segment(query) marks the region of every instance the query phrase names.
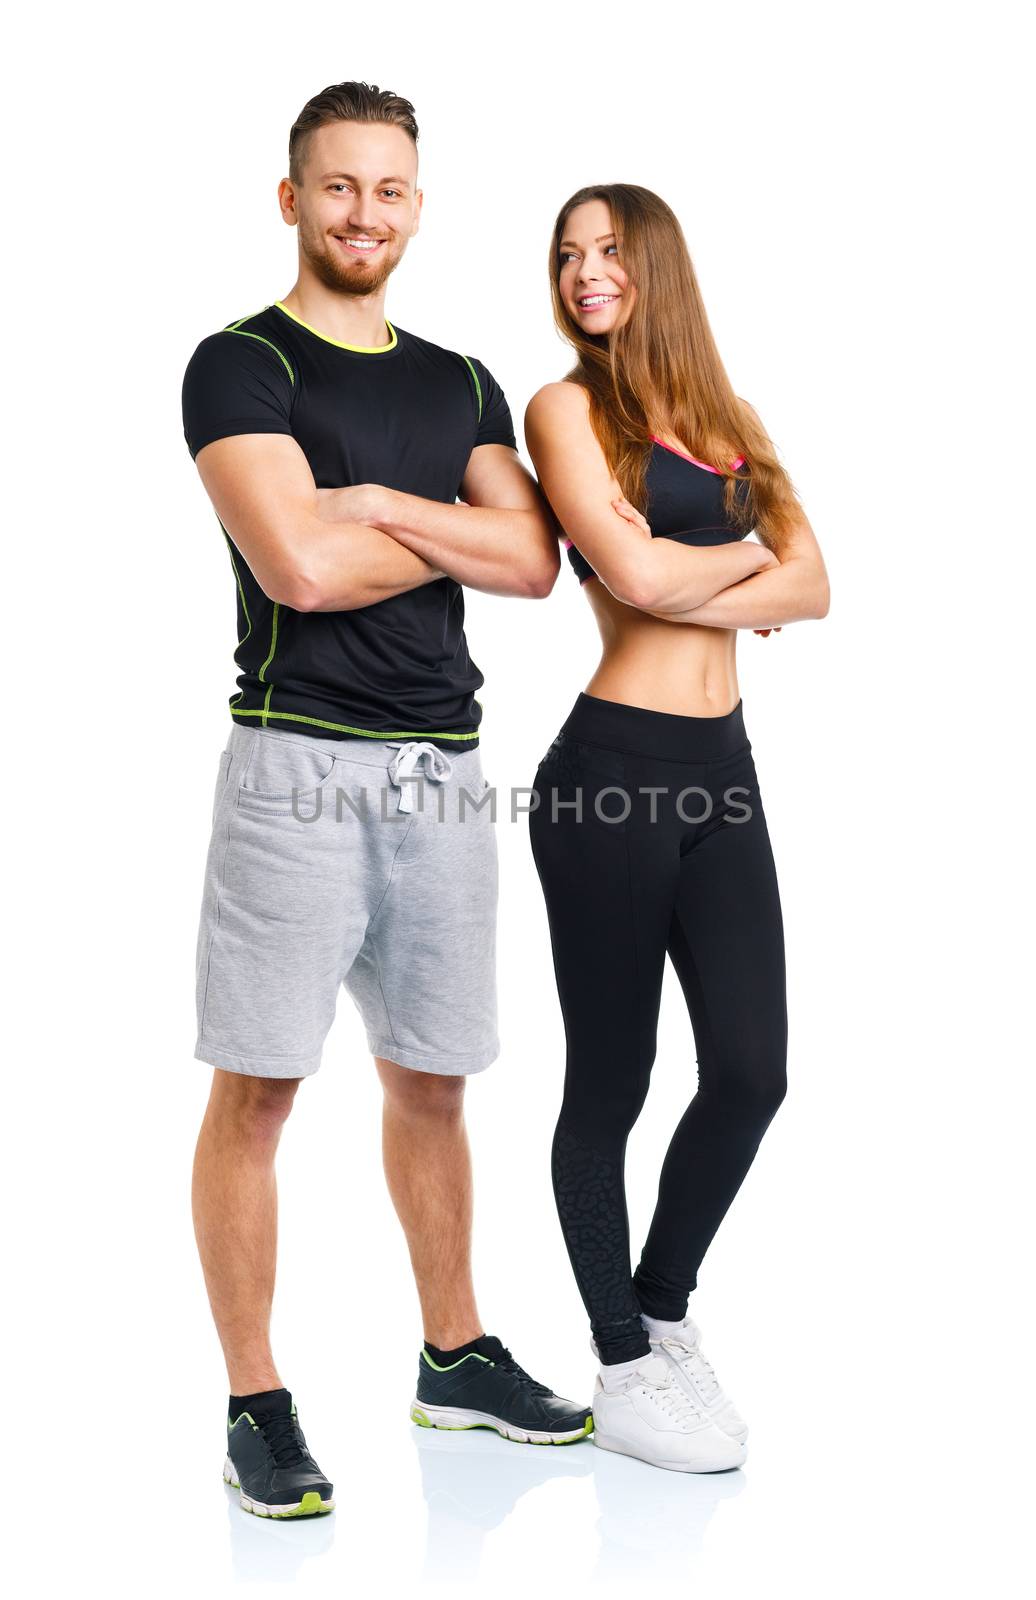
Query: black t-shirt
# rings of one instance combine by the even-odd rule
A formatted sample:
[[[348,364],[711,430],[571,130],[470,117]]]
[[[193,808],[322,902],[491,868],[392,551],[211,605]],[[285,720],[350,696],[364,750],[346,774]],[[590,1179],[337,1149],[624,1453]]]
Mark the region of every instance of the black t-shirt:
[[[472,449],[490,443],[516,447],[512,423],[504,393],[484,365],[390,325],[391,343],[376,350],[345,345],[316,332],[276,304],[202,341],[187,367],[183,388],[184,433],[192,456],[220,437],[260,433],[290,434],[307,457],[318,489],[372,482],[443,503],[455,503]],[[420,737],[447,749],[466,750],[477,745],[481,708],[473,696],[484,680],[466,648],[463,588],[447,577],[357,610],[301,613],[269,599],[228,537],[237,584],[239,693],[230,702],[231,715],[245,724],[291,728],[329,739]]]

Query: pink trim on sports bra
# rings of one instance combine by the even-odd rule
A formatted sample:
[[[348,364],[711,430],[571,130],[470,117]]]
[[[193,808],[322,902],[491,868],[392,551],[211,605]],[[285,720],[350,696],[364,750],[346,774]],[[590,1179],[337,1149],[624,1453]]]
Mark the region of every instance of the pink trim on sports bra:
[[[716,468],[698,460],[687,453],[667,444],[657,436],[651,434],[652,441],[674,454],[688,461],[702,469],[715,475],[722,475]],[[739,454],[731,464],[729,470],[736,471],[744,464],[745,458]]]

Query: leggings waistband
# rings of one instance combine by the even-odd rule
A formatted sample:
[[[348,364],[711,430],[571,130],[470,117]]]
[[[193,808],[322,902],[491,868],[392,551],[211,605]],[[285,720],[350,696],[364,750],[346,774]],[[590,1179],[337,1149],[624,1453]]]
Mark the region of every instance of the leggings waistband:
[[[561,731],[578,741],[645,757],[689,763],[716,760],[743,750],[749,743],[744,725],[742,700],[728,714],[717,717],[696,717],[664,713],[580,693]]]

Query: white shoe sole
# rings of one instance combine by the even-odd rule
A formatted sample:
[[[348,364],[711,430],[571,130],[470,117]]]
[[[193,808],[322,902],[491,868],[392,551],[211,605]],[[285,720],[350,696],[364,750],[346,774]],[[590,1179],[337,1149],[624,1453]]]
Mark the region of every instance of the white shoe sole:
[[[737,1459],[718,1458],[711,1461],[708,1457],[699,1462],[673,1461],[662,1460],[641,1453],[628,1441],[602,1433],[596,1428],[593,1435],[594,1444],[599,1448],[643,1461],[647,1464],[666,1470],[698,1474],[704,1474],[734,1470],[744,1463],[746,1452],[740,1447]]]
[[[257,1516],[279,1519],[315,1515],[331,1511],[335,1504],[334,1498],[324,1501],[316,1490],[305,1493],[299,1502],[285,1505],[268,1505],[251,1498],[241,1489],[232,1460],[227,1455],[223,1473],[223,1481],[239,1491],[241,1509]]]
[[[511,1441],[543,1445],[563,1445],[578,1442],[589,1435],[593,1428],[593,1418],[589,1414],[584,1426],[575,1430],[554,1432],[525,1430],[488,1414],[451,1407],[433,1406],[415,1399],[411,1408],[410,1419],[419,1426],[450,1431],[459,1431],[478,1428],[489,1428]]]

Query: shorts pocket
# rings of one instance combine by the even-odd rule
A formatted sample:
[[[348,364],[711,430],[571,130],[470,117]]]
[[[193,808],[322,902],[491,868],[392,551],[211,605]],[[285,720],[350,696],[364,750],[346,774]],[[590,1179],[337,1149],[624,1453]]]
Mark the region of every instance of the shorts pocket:
[[[233,759],[233,755],[231,749],[226,749],[221,753],[212,806],[212,820],[214,824],[227,784]]]
[[[255,741],[237,787],[238,809],[267,813],[290,812],[294,803],[310,811],[317,791],[333,777],[337,759],[331,750],[325,752],[307,744],[299,744],[280,737],[262,734],[257,731]]]

